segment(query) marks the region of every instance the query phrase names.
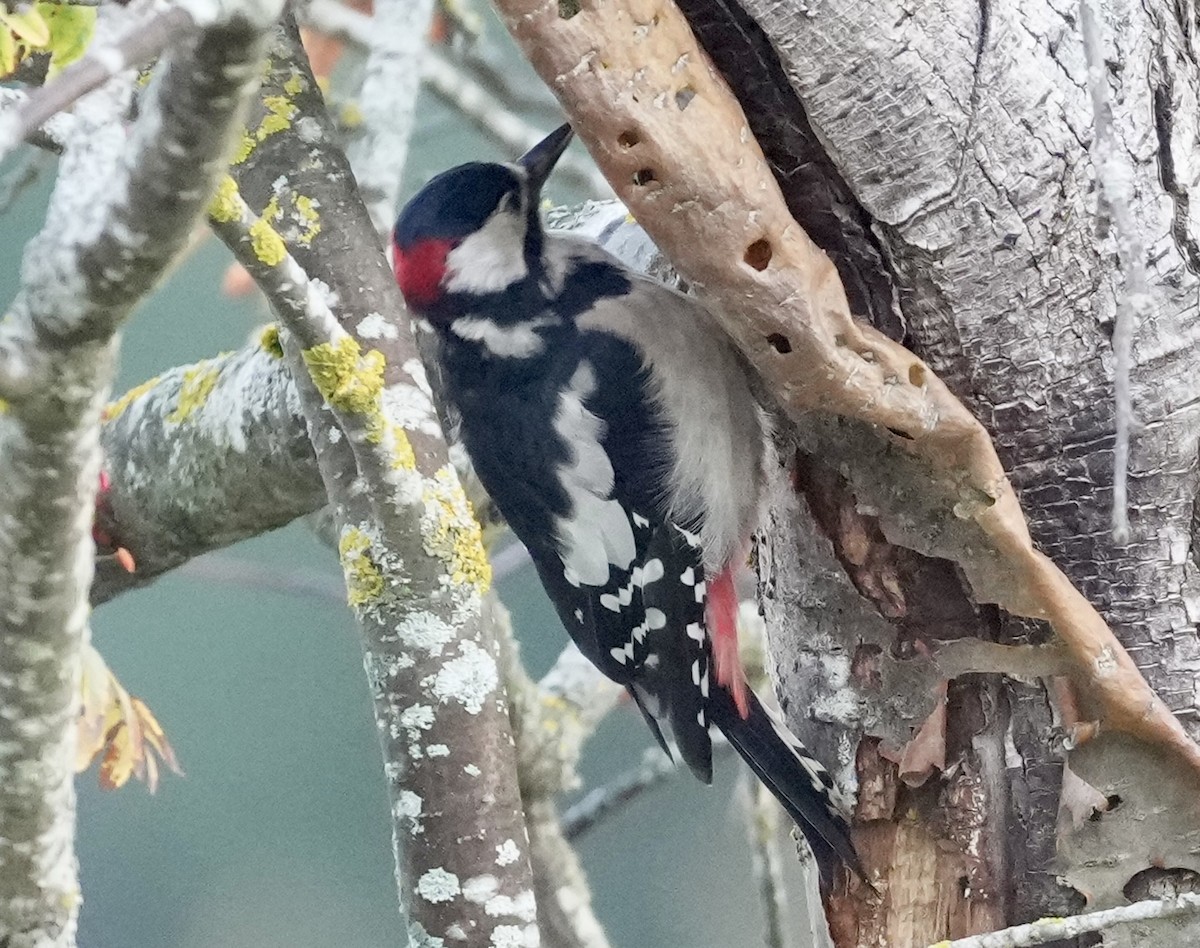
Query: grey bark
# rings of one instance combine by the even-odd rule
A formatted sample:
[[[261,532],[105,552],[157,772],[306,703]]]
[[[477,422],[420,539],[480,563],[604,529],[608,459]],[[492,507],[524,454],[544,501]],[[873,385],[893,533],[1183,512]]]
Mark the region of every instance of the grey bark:
[[[110,556],[98,559],[90,597],[94,605],[147,583],[198,555],[280,527],[325,505],[326,498],[304,422],[302,407],[284,361],[257,345],[163,373],[138,397],[117,400],[110,408],[101,433],[103,464],[111,479],[111,488],[96,516],[100,527],[135,556],[136,570],[130,574]]]
[[[1129,167],[1126,196],[1135,233],[1122,239],[1147,247],[1148,317],[1134,341],[1131,387],[1135,417],[1128,484],[1132,542],[1115,544],[1108,529],[1115,438],[1112,327],[1124,280],[1119,245],[1098,195],[1091,147],[1093,117],[1075,1],[795,4],[772,0],[683,0],[691,21],[742,102],[801,223],[834,259],[859,314],[904,337],[986,424],[1023,504],[1036,542],[1103,611],[1148,679],[1194,735],[1197,729],[1197,575],[1193,549],[1197,476],[1196,303],[1200,256],[1192,207],[1196,196],[1197,76],[1194,11],[1189,3],[1101,4],[1113,133]],[[783,432],[784,453],[800,448],[816,468],[797,507],[793,485],[780,478],[764,578],[782,691],[804,736],[863,771],[861,732],[899,741],[929,713],[928,678],[915,672],[914,650],[957,635],[978,635],[1011,644],[1045,641],[1048,630],[970,601],[953,569],[897,547],[872,520],[871,487],[861,468],[889,463],[861,432],[821,422],[805,434]],[[1196,869],[1196,815],[1178,775],[1131,742],[1104,734],[1070,754],[1072,768],[1121,805],[1057,839],[1058,805],[1070,728],[1045,680],[986,682],[976,677],[951,685],[946,773],[915,789],[873,765],[869,772],[888,785],[866,789],[890,814],[914,799],[938,839],[985,844],[959,867],[970,886],[962,923],[985,902],[1013,923],[1075,909],[1081,897],[1054,881],[1060,871],[1102,908],[1123,901],[1122,888],[1152,863]],[[990,826],[934,825],[953,782],[970,773],[971,793],[952,797],[991,813]],[[841,515],[820,523],[821,507]]]
[[[259,137],[233,173],[253,208],[276,207],[267,222],[288,238],[292,256],[272,264],[245,234],[235,243],[242,261],[261,282],[288,329],[284,347],[304,405],[311,439],[341,537],[343,567],[359,623],[391,796],[398,887],[412,945],[518,945],[536,939],[536,913],[525,830],[496,641],[481,615],[482,549],[428,401],[416,388],[422,373],[400,297],[307,64],[294,24],[288,22],[277,38],[264,88],[264,103],[286,103],[289,125]],[[335,391],[322,389],[328,410],[307,377],[316,345],[352,341],[356,349],[372,350],[387,386],[369,407],[340,400]],[[312,209],[334,225],[312,230]],[[412,412],[416,397],[425,398],[423,411]]]
[[[225,10],[223,19],[198,30],[164,55],[130,135],[122,126],[134,79],[129,74],[81,101],[43,229],[25,251],[19,293],[4,324],[1,350],[24,384],[13,390],[0,430],[0,478],[6,487],[0,503],[0,586],[5,592],[0,635],[0,942],[12,948],[74,945],[79,896],[74,853],[74,721],[78,706],[81,652],[87,641],[87,595],[93,563],[89,529],[99,466],[100,413],[112,373],[118,326],[182,248],[215,182],[264,45],[264,34],[278,8],[250,3]],[[97,42],[107,42],[116,23],[131,21],[128,13],[106,17]]]

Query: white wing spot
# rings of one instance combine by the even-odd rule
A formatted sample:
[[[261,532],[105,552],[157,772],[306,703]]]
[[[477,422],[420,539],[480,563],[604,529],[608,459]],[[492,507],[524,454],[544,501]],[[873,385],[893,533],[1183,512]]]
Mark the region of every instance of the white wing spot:
[[[700,660],[695,660],[692,664],[692,675],[693,683],[696,687],[700,687],[701,677]]]
[[[574,616],[577,622],[583,623],[584,619],[582,610],[577,608],[574,612]]]
[[[610,498],[614,480],[612,464],[601,443],[605,430],[604,423],[583,404],[596,388],[595,372],[587,361],[581,361],[565,391],[561,393],[553,423],[554,429],[568,448],[571,460],[556,471],[571,504],[570,515],[556,518],[556,533],[567,581],[575,585],[605,586],[609,580],[611,566],[628,570],[637,552],[630,519],[619,502]]]
[[[662,610],[655,608],[649,608],[645,610],[645,623],[649,630],[655,630],[663,628],[666,623],[666,617]]]
[[[634,526],[641,528],[647,528],[650,526],[650,522],[647,518],[633,511],[631,515]]]
[[[695,572],[693,567],[689,566],[680,576],[680,581],[685,585],[690,586],[694,586],[696,582]]]
[[[703,645],[705,638],[705,629],[698,623],[694,622],[687,625],[686,629],[686,633],[689,638],[695,641],[699,644]]]
[[[696,584],[694,591],[695,593],[695,601],[698,603],[704,603],[707,592],[706,582],[703,581]]]

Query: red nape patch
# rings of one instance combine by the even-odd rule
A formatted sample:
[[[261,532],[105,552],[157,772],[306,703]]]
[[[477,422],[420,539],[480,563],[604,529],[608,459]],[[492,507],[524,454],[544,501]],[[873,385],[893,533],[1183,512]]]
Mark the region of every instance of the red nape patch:
[[[428,306],[436,302],[441,294],[440,285],[446,271],[446,258],[453,245],[451,240],[429,239],[418,242],[403,252],[398,246],[394,246],[393,262],[394,272],[399,286],[408,303],[415,307]]]

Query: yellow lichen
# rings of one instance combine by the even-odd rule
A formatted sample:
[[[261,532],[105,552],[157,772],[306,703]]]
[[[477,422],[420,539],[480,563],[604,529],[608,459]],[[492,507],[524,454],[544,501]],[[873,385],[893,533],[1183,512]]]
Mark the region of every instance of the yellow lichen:
[[[297,109],[287,95],[264,96],[262,102],[267,112],[255,130],[245,132],[238,149],[231,163],[236,165],[245,161],[257,146],[271,136],[290,127],[292,118],[295,116]]]
[[[321,231],[320,217],[317,208],[319,204],[310,197],[303,195],[295,195],[294,200],[297,217],[303,227],[297,238],[297,242],[306,247],[310,247],[313,240]]]
[[[264,220],[274,223],[280,217],[281,213],[277,194],[273,195],[264,208],[260,216]]]
[[[7,414],[9,410],[9,404],[5,399],[0,399],[0,415]]]
[[[266,220],[258,219],[249,229],[252,250],[258,260],[268,266],[276,266],[283,262],[287,255],[286,246],[282,239],[272,226]]]
[[[371,539],[361,528],[347,527],[343,531],[339,541],[339,556],[345,578],[349,605],[357,608],[377,601],[383,593],[385,584],[383,574],[370,555]]]
[[[385,362],[383,354],[375,349],[363,354],[357,341],[346,334],[333,343],[323,343],[302,352],[303,359],[318,390],[330,405],[341,411],[366,416],[367,440],[373,443],[381,443],[385,429],[385,422],[382,412],[382,398]]]
[[[295,95],[301,91],[303,87],[303,81],[298,73],[294,73],[291,77],[283,83],[283,91],[289,95]]]
[[[241,215],[241,210],[237,185],[231,176],[225,175],[218,184],[216,191],[208,207],[208,216],[213,220],[219,223],[228,223],[239,219]]]
[[[274,358],[280,359],[284,356],[278,324],[270,323],[263,327],[259,337],[259,347]]]
[[[178,396],[176,408],[166,416],[166,421],[177,424],[182,423],[206,402],[219,377],[221,367],[208,360],[204,360],[185,370]]]
[[[339,121],[342,127],[348,129],[354,129],[362,125],[364,117],[360,107],[356,103],[348,102],[342,106],[339,112]]]
[[[480,527],[455,472],[448,466],[440,469],[432,480],[427,483],[423,493],[425,512],[421,522],[425,550],[431,555],[436,556],[446,565],[450,581],[457,586],[472,586],[482,595],[491,584],[491,566],[485,554]]]
[[[406,432],[402,426],[389,422],[388,426],[392,436],[392,458],[391,467],[395,470],[416,470],[416,460],[414,450]]]
[[[121,415],[133,402],[148,392],[161,380],[156,376],[132,388],[115,401],[108,404],[103,412],[103,416],[106,421],[114,419]]]

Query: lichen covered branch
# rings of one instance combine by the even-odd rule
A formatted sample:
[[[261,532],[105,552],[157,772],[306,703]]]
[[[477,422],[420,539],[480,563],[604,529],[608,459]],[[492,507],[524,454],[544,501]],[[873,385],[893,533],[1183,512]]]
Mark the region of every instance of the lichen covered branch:
[[[172,369],[131,389],[107,405],[101,435],[104,465],[112,483],[96,515],[102,530],[132,552],[138,568],[130,573],[109,557],[98,561],[91,591],[93,606],[145,584],[194,557],[276,528],[324,506],[326,499],[296,388],[284,364],[275,326],[267,326],[258,345]]]
[[[263,49],[265,32],[278,9],[265,2],[222,9],[222,16],[167,52],[158,67],[131,135],[122,127],[133,81],[128,75],[80,100],[44,228],[26,249],[19,291],[0,330],[3,351],[32,383],[10,399],[0,423],[0,586],[6,593],[0,616],[0,809],[6,814],[0,852],[0,942],[15,948],[74,945],[79,894],[74,855],[74,799],[75,729],[93,557],[90,531],[100,458],[99,436],[102,407],[112,374],[118,326],[181,249],[214,184]],[[103,44],[128,18],[119,10],[102,19],[96,41]]]
[[[536,938],[536,910],[496,641],[481,616],[482,597],[491,579],[477,526],[447,456],[397,289],[332,128],[292,23],[276,38],[259,113],[253,116],[234,167],[237,189],[257,214],[224,213],[236,234],[231,246],[262,284],[280,317],[285,357],[296,381],[339,534],[339,548],[350,604],[358,618],[391,796],[399,891],[413,944],[518,945]]]

